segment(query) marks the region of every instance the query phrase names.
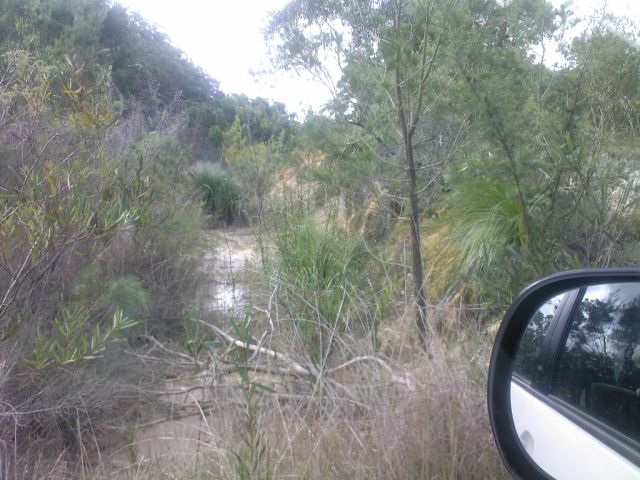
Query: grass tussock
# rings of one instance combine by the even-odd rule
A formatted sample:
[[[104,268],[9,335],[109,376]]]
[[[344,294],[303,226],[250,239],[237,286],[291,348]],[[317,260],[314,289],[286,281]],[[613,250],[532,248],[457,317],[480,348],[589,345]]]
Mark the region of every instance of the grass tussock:
[[[242,190],[239,184],[229,173],[219,170],[203,169],[193,175],[194,182],[197,188],[201,191],[203,202],[205,212],[212,217],[214,222],[229,225],[240,216],[240,208],[243,195]]]
[[[274,260],[272,267],[274,280],[281,288],[281,297],[283,302],[290,307],[293,321],[292,326],[300,335],[309,351],[313,352],[314,361],[318,361],[322,355],[328,356],[331,346],[333,334],[349,331],[351,319],[349,313],[364,283],[367,258],[362,245],[357,239],[352,238],[339,228],[330,224],[319,224],[309,218],[297,219],[284,215],[278,224],[274,240]]]

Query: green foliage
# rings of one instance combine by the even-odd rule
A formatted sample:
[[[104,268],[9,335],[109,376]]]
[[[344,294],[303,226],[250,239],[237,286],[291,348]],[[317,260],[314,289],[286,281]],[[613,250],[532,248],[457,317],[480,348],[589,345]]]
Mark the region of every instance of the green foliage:
[[[297,417],[293,423],[308,431],[314,452],[325,450],[329,463],[316,476],[388,478],[391,465],[404,467],[390,476],[478,476],[465,459],[488,455],[483,473],[496,472],[484,427],[475,431],[475,442],[466,437],[470,425],[487,425],[462,405],[482,390],[482,361],[469,378],[469,363],[487,356],[472,350],[451,375],[449,358],[442,357],[441,377],[425,375],[420,384],[440,386],[428,395],[399,396],[400,389],[385,389],[377,398],[372,384],[358,383],[381,365],[359,346],[375,351],[379,324],[397,304],[394,320],[407,314],[407,287],[398,279],[410,269],[385,259],[405,252],[407,210],[425,227],[442,226],[430,239],[449,233],[444,249],[435,241],[424,246],[430,260],[447,256],[449,272],[425,265],[440,288],[429,304],[444,303],[460,285],[480,297],[486,316],[501,308],[523,284],[544,273],[571,267],[637,264],[640,241],[637,175],[637,154],[640,114],[640,57],[632,35],[620,34],[606,20],[561,47],[567,64],[552,71],[539,61],[541,41],[562,35],[565,17],[542,0],[323,2],[291,1],[274,19],[270,33],[278,37],[277,56],[286,68],[304,68],[331,84],[325,60],[335,52],[343,69],[326,117],[310,115],[301,131],[281,104],[221,92],[216,82],[194,65],[164,35],[140,17],[107,0],[0,0],[0,370],[4,414],[0,415],[1,450],[15,448],[16,458],[32,442],[40,448],[44,437],[66,454],[89,452],[94,427],[113,427],[115,414],[138,401],[129,388],[123,396],[111,395],[106,367],[128,367],[116,344],[132,338],[138,324],[154,335],[182,334],[183,346],[198,362],[216,344],[201,332],[193,310],[201,221],[200,202],[214,219],[229,223],[245,212],[262,220],[263,259],[275,287],[268,303],[276,315],[272,341],[282,332],[293,356],[307,354],[324,375],[310,405],[322,414]],[[243,400],[240,429],[229,435],[235,473],[240,479],[270,478],[306,446],[304,433],[276,463],[263,406],[268,402],[245,348],[231,351]],[[353,411],[352,400],[324,402],[322,389],[339,387],[326,364],[331,355],[341,359],[340,382],[355,381],[344,393],[373,408]],[[363,241],[356,215],[381,217],[397,235],[382,237],[375,252]],[[278,176],[305,208],[291,207],[279,216],[265,201],[277,185]],[[366,456],[387,447],[393,416],[400,417],[398,446],[413,446],[412,457],[398,447],[382,460]],[[223,155],[231,173],[208,169],[186,178],[193,160]],[[232,322],[236,338],[249,343],[260,318]],[[341,421],[319,425],[326,440],[317,441],[307,419],[334,416]],[[352,432],[382,424],[380,431],[354,442]],[[415,153],[415,175],[406,177],[407,151]],[[413,411],[434,413],[415,422]],[[367,466],[351,469],[352,455]],[[393,338],[393,321],[381,328]],[[194,182],[203,202],[194,201]],[[422,263],[412,265],[414,280]]]
[[[165,109],[175,111],[184,104],[193,136],[197,142],[217,148],[221,146],[221,136],[230,126],[236,116],[241,115],[247,137],[252,142],[264,142],[283,136],[289,139],[293,130],[293,120],[280,103],[270,103],[264,99],[250,99],[241,95],[226,95],[220,90],[216,81],[189,60],[182,51],[172,45],[167,35],[138,15],[117,4],[102,0],[29,0],[4,0],[0,5],[0,54],[4,52],[6,44],[13,44],[17,49],[46,51],[51,65],[66,71],[66,75],[51,82],[59,102],[67,102],[67,96],[82,96],[94,85],[99,77],[108,77],[110,88],[116,88],[123,101],[118,107],[128,112],[140,109],[145,113],[148,123],[154,128],[162,123]],[[94,106],[90,121],[114,122],[114,118],[101,106]],[[90,109],[86,108],[82,114],[86,116]]]
[[[638,54],[621,37],[612,33],[603,22],[564,48],[571,65],[554,73],[532,62],[525,45],[538,35],[549,37],[554,28],[534,30],[526,22],[503,41],[486,42],[497,32],[490,24],[464,30],[467,37],[455,50],[458,66],[466,84],[467,98],[461,103],[481,119],[487,130],[481,141],[471,142],[460,162],[451,168],[447,179],[451,188],[445,220],[451,222],[450,236],[457,249],[463,275],[470,274],[488,305],[502,309],[521,287],[538,276],[562,269],[626,263],[620,242],[635,244],[639,240],[629,228],[629,216],[638,207],[631,174],[635,159],[629,148],[637,143],[634,115],[629,107],[637,93],[631,85]],[[541,4],[539,10],[531,10],[529,20],[537,22],[549,15]],[[498,11],[492,13],[497,23],[503,14],[509,17],[513,11]],[[625,106],[614,100],[619,95],[628,95]],[[608,58],[615,58],[616,67],[604,67]]]
[[[219,125],[214,125],[210,126],[207,132],[207,139],[213,146],[218,148],[222,146],[223,138],[223,132]]]
[[[419,192],[410,209],[427,207],[436,224],[444,224],[456,256],[449,280],[477,288],[484,304],[501,309],[518,289],[539,275],[563,268],[628,264],[627,245],[637,245],[638,239],[630,225],[639,199],[633,182],[638,140],[638,68],[637,28],[606,16],[591,21],[591,27],[577,38],[563,37],[570,28],[566,8],[554,9],[548,2],[528,1],[416,2],[404,5],[388,1],[349,4],[330,0],[321,6],[294,0],[272,17],[269,34],[274,41],[277,61],[283,68],[302,68],[325,80],[331,76],[323,59],[336,57],[342,66],[342,75],[329,106],[340,129],[336,134],[320,119],[310,119],[303,131],[307,140],[315,138],[326,157],[311,167],[313,178],[346,200],[362,186],[365,196],[407,195],[407,183],[398,181],[403,154],[412,148],[418,172],[408,194]],[[542,43],[558,38],[567,64],[552,71],[541,61]],[[339,23],[348,36],[340,30],[308,27]],[[360,206],[368,200],[366,196],[352,203]],[[410,146],[405,139],[414,135]]]
[[[640,52],[637,42],[637,35],[632,31],[619,30],[615,20],[612,25],[597,25],[592,32],[575,39],[568,50],[575,64],[572,75],[566,72],[573,87],[582,88],[580,104],[575,107],[580,115],[588,116],[590,112],[597,111],[606,133],[615,137],[616,141],[624,145],[633,136],[637,136],[639,132],[640,112]],[[589,122],[581,122],[581,128],[599,134]],[[549,101],[557,100],[559,95],[554,95]]]
[[[240,389],[245,403],[244,420],[240,434],[240,445],[237,451],[233,452],[236,473],[238,480],[268,480],[274,477],[269,464],[269,451],[266,438],[261,430],[259,416],[261,397],[266,392],[274,393],[272,390],[251,378],[250,368],[247,364],[248,358],[247,350],[238,348],[232,351],[234,368],[240,377]],[[233,321],[232,325],[237,339],[246,344],[252,343],[251,328],[251,317],[247,315],[241,320]]]
[[[130,390],[123,394],[124,383],[146,382],[125,358],[110,359],[119,343],[135,335],[135,326],[144,322],[146,331],[153,333],[169,330],[163,325],[179,326],[179,313],[191,297],[196,277],[192,253],[198,248],[199,208],[191,199],[193,187],[182,172],[192,156],[180,139],[183,119],[166,110],[158,110],[157,132],[149,132],[148,118],[136,113],[124,118],[121,102],[111,98],[114,91],[110,68],[106,68],[105,54],[97,46],[105,4],[97,0],[66,2],[17,2],[9,0],[0,4],[0,46],[0,266],[0,357],[13,359],[5,372],[12,377],[11,385],[2,384],[4,405],[26,412],[19,436],[10,436],[15,425],[6,417],[0,418],[0,437],[13,439],[2,446],[17,453],[47,450],[55,457],[64,449],[82,456],[109,422],[112,426],[137,400]],[[29,459],[25,461],[31,476],[38,476]]]
[[[194,360],[194,366],[197,366],[197,362],[201,354],[209,351],[209,349],[219,344],[219,339],[212,338],[210,331],[203,328],[198,312],[190,308],[185,308],[182,313],[183,319],[183,324],[184,332],[181,341],[184,348]]]
[[[194,175],[194,182],[196,186],[201,192],[203,200],[205,212],[213,217],[214,221],[219,221],[229,225],[239,217],[242,197],[242,191],[239,185],[230,174],[220,170],[210,170],[202,170]]]
[[[124,316],[141,320],[146,318],[150,300],[149,293],[142,283],[141,279],[134,275],[126,275],[113,278],[104,278],[104,275],[97,266],[91,265],[82,274],[73,289],[74,299],[77,303],[102,311],[110,312],[121,311]]]
[[[235,104],[236,118],[240,123],[242,127],[242,138],[249,144],[281,141],[284,145],[289,144],[294,132],[294,124],[292,116],[287,113],[284,104],[277,102],[271,104],[263,98],[259,97],[251,100],[242,95],[233,96]]]
[[[61,318],[54,318],[52,322],[52,332],[46,336],[39,330],[36,337],[31,359],[27,363],[35,369],[41,369],[47,366],[52,365],[60,367],[79,362],[93,360],[102,356],[107,347],[119,341],[122,337],[123,332],[136,326],[137,322],[129,319],[123,315],[122,311],[118,310],[113,314],[112,323],[101,329],[99,324],[90,329],[91,317],[90,312],[82,308],[76,309],[64,308],[61,313]]]
[[[278,142],[268,143],[249,143],[243,135],[243,125],[238,116],[234,123],[223,136],[224,152],[225,161],[248,193],[248,213],[261,222],[265,214],[267,198],[274,184],[275,176],[282,156],[278,150]]]
[[[171,45],[168,37],[136,14],[131,14],[123,7],[117,4],[109,9],[101,27],[100,46],[107,49],[114,82],[125,97],[133,97],[143,101],[147,105],[167,105],[174,101],[180,91],[186,100],[203,101],[212,93],[217,91],[217,84],[200,69],[187,60],[179,49]]]
[[[304,337],[307,348],[315,361],[319,361],[330,353],[332,346],[332,336],[348,329],[349,309],[359,295],[366,273],[367,257],[362,244],[357,238],[352,238],[345,232],[330,224],[318,225],[311,219],[294,212],[279,217],[274,240],[275,245],[275,272],[286,293],[287,302],[294,307],[294,321]]]
[[[479,284],[481,297],[486,300],[499,302],[507,299],[526,277],[536,275],[530,269],[536,269],[529,247],[530,240],[523,224],[524,217],[515,188],[508,183],[490,179],[466,179],[459,182],[450,199],[451,207],[446,213],[442,221],[452,225],[448,237],[457,247],[457,264],[459,279],[472,278]]]
[[[300,173],[320,185],[319,192],[328,197],[343,198],[348,217],[362,210],[362,205],[372,196],[376,194],[376,181],[383,181],[385,185],[392,184],[399,170],[382,162],[369,142],[376,140],[365,131],[351,131],[325,117],[318,115],[308,115],[301,129],[299,142],[302,155],[308,158],[309,166]]]

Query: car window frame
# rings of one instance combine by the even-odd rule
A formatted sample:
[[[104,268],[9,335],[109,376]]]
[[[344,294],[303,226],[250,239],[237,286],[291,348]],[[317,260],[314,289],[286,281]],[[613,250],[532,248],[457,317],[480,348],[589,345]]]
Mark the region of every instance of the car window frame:
[[[536,363],[540,366],[541,370],[528,377],[519,372],[516,367],[518,356],[516,352],[516,363],[514,366],[513,377],[518,379],[520,384],[530,386],[537,391],[541,391],[545,388],[542,381],[546,376],[546,370],[548,367],[548,357],[547,353],[549,349],[549,341],[553,334],[557,330],[558,321],[563,314],[567,305],[570,301],[572,290],[561,294],[563,297],[554,313],[546,330],[543,336],[539,352],[537,352]],[[525,337],[524,334],[518,346],[518,352]],[[538,311],[542,310],[542,305]]]

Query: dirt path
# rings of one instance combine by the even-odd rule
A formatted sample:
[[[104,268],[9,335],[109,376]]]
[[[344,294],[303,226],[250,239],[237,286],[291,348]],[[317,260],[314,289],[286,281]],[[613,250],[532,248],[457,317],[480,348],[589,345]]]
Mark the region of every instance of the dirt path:
[[[206,406],[214,400],[215,379],[211,373],[197,373],[188,378],[183,375],[167,379],[163,387],[162,403],[166,409],[166,420],[162,418],[147,420],[145,424],[136,427],[133,441],[127,453],[128,460],[142,466],[151,465],[155,468],[171,469],[179,465],[195,465],[203,452],[215,446],[215,439],[212,432],[219,430],[214,424],[223,420],[205,414]],[[220,324],[231,316],[235,317],[243,315],[247,302],[249,286],[245,283],[247,270],[255,259],[255,239],[250,228],[204,231],[210,247],[203,256],[200,268],[203,281],[196,298],[201,311],[201,318]]]

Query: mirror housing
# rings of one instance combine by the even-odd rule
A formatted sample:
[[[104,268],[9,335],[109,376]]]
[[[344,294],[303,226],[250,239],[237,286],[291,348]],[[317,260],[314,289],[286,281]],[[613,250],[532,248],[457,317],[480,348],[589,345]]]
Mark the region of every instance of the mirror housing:
[[[565,292],[601,284],[632,283],[640,283],[640,269],[591,269],[570,271],[552,275],[541,279],[526,287],[516,298],[506,313],[497,333],[492,352],[488,376],[488,407],[491,426],[496,443],[504,464],[514,477],[529,480],[550,480],[552,476],[532,460],[516,430],[512,416],[511,399],[511,386],[514,364],[518,347],[529,322],[541,306],[552,298]],[[581,460],[567,458],[567,462]]]

